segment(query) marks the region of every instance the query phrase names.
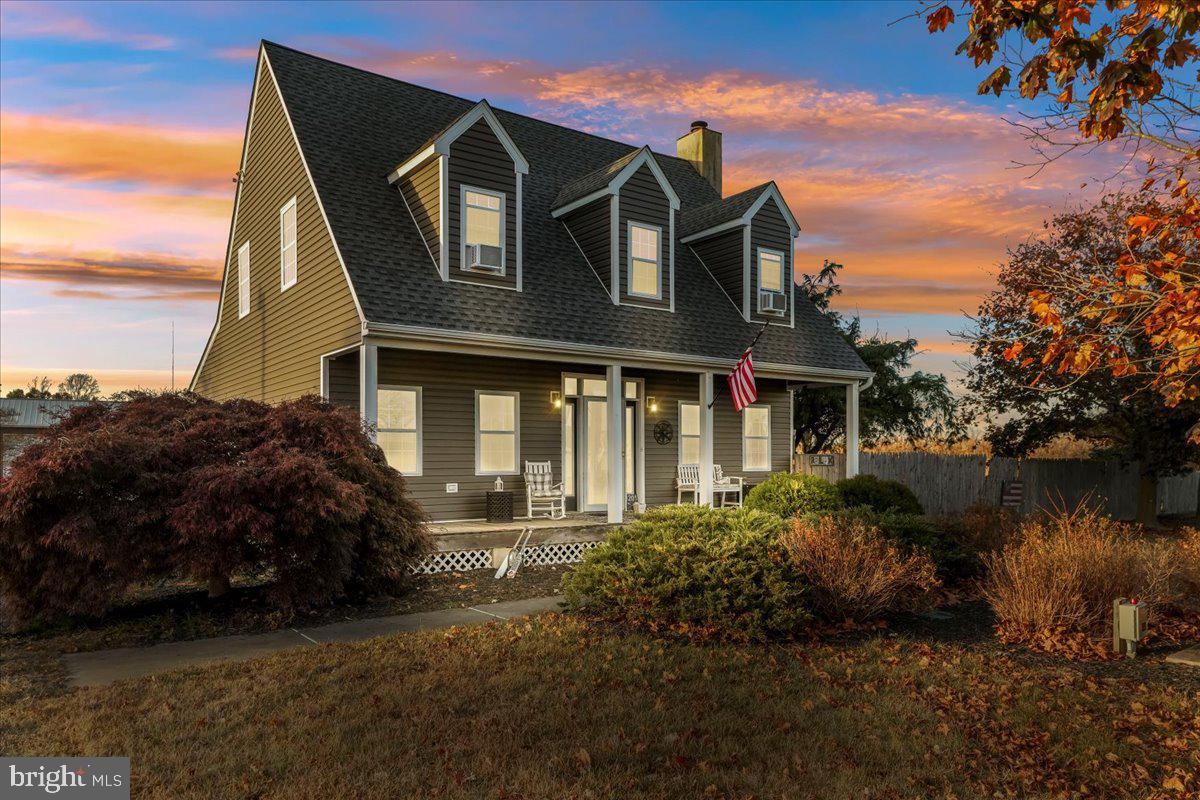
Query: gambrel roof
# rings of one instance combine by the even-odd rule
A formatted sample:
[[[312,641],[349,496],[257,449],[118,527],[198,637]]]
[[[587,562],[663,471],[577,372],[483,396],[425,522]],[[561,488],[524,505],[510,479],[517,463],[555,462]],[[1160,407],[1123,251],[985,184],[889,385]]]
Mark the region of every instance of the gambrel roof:
[[[490,287],[441,280],[399,192],[388,181],[389,174],[479,104],[472,101],[323,59],[266,41],[263,46],[366,323],[565,343],[600,348],[640,350],[736,360],[760,328],[742,318],[688,247],[676,244],[674,313],[611,302],[562,223],[550,215],[565,188],[612,174],[615,165],[642,152],[626,144],[500,109],[487,107],[530,166],[523,183],[524,269],[523,292],[500,292]],[[771,326],[755,348],[755,361],[867,374],[869,370],[824,316],[797,295],[794,328]],[[722,202],[715,190],[685,159],[654,153],[651,159],[678,198],[682,217]]]

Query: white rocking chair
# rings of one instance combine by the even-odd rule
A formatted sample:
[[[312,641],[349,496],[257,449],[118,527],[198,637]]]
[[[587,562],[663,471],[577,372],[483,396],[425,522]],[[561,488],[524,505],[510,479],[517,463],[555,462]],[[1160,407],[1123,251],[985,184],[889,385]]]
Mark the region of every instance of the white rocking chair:
[[[562,483],[554,483],[551,468],[551,462],[534,462],[526,461],[524,475],[527,493],[528,517],[533,518],[536,512],[552,519],[563,519],[565,515],[565,494]]]
[[[721,507],[732,506],[741,507],[743,498],[743,478],[739,476],[724,476],[721,465],[714,465],[713,495],[715,500],[719,495]],[[727,496],[734,495],[734,499],[730,501]]]

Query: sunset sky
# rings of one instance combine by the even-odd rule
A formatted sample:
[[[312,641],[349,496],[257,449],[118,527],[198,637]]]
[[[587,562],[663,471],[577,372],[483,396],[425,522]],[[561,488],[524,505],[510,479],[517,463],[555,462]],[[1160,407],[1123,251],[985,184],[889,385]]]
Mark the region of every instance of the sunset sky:
[[[1010,162],[1030,158],[1026,142],[1004,119],[1016,117],[1008,101],[974,95],[983,74],[952,54],[963,30],[931,37],[919,21],[892,22],[913,8],[909,3],[672,5],[348,4],[36,4],[9,1],[0,6],[0,381],[7,392],[38,374],[94,373],[106,393],[134,386],[167,386],[170,381],[170,326],[176,330],[176,383],[186,385],[212,325],[258,40],[264,38],[403,79],[669,153],[692,119],[702,118],[724,133],[726,194],[774,177],[800,223],[796,264],[799,272],[814,272],[826,258],[845,263],[843,310],[862,314],[865,330],[917,336],[925,350],[920,367],[954,374],[962,351],[949,332],[963,329],[1007,247],[1035,234],[1051,211],[1090,197],[1117,159],[1062,162],[1034,177]]]

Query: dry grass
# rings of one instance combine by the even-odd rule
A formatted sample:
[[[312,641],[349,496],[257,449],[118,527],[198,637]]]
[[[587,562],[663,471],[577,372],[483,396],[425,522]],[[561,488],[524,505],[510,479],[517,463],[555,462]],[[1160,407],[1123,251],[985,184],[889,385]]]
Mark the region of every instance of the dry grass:
[[[1188,571],[1197,572],[1195,549],[1191,555],[1176,541],[1162,538],[1146,539],[1137,527],[1116,521],[1082,505],[1075,511],[1062,510],[1021,524],[1011,542],[998,552],[983,556],[988,573],[983,592],[1003,624],[1033,630],[1052,628],[1095,634],[1103,633],[1110,621],[1113,600],[1118,597],[1137,597],[1161,609],[1175,607],[1189,600]],[[1192,533],[1190,542],[1200,541],[1200,536]]]
[[[1175,797],[1200,789],[1200,700],[1171,688],[1089,678],[1071,670],[1028,667],[960,649],[873,639],[853,645],[765,646],[700,645],[618,631],[576,619],[550,616],[531,623],[409,635],[283,653],[252,662],[193,669],[9,706],[0,717],[0,753],[131,755],[136,798],[578,798],[894,798],[1022,796]]]
[[[831,621],[872,619],[889,612],[914,610],[922,605],[939,584],[934,563],[924,553],[902,554],[878,529],[861,520],[848,517],[823,517],[817,520],[796,519],[783,539],[784,545],[802,575],[809,592],[804,602],[819,616]]]

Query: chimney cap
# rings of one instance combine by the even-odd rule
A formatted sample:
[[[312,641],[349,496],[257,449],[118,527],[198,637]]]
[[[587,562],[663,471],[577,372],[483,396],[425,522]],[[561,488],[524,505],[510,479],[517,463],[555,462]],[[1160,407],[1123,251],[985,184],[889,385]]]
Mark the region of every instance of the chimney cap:
[[[703,120],[696,120],[691,123],[691,130],[704,129],[708,129],[708,123]]]

